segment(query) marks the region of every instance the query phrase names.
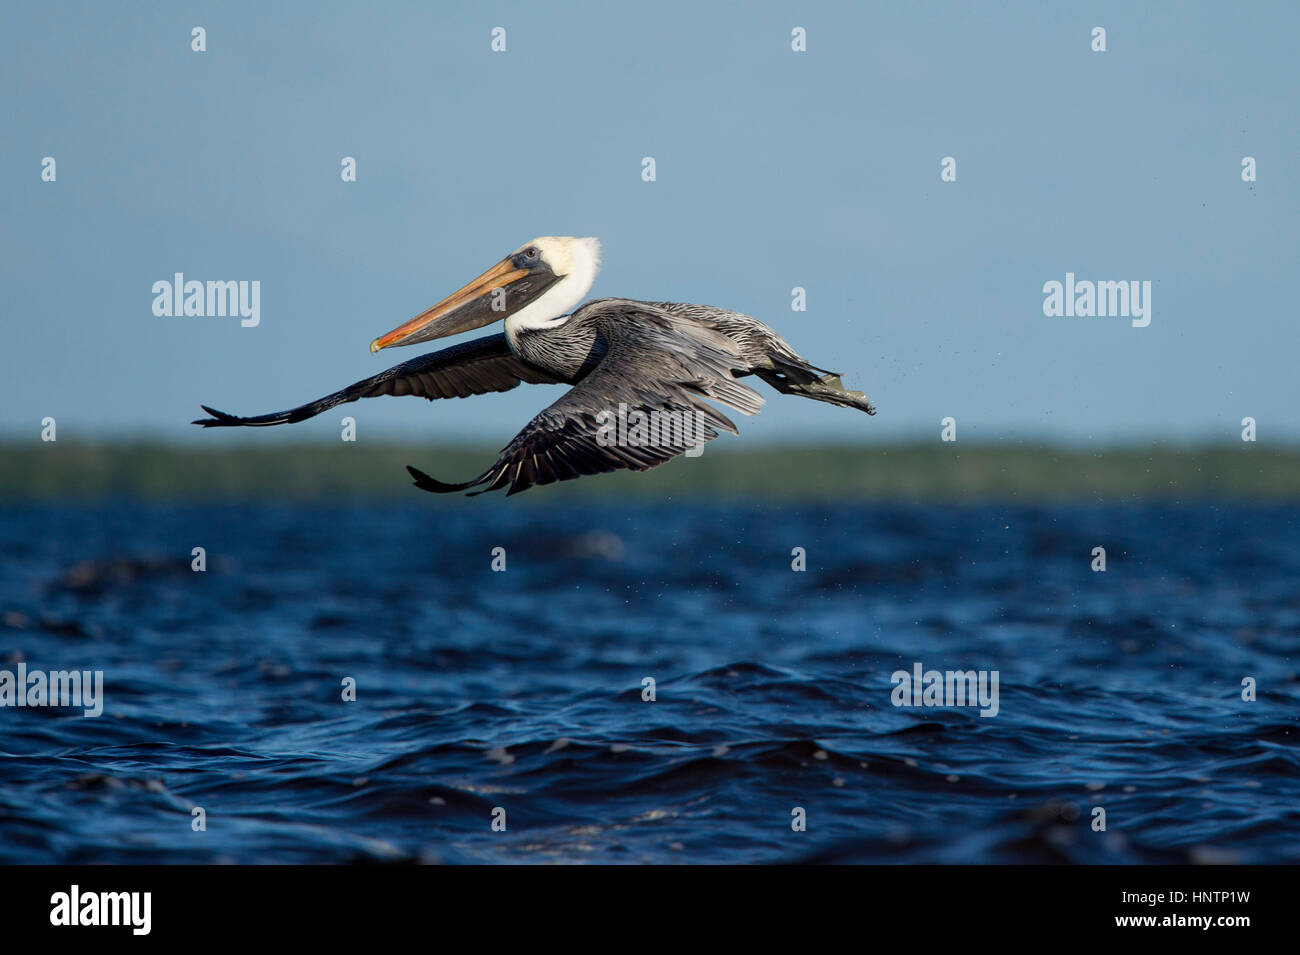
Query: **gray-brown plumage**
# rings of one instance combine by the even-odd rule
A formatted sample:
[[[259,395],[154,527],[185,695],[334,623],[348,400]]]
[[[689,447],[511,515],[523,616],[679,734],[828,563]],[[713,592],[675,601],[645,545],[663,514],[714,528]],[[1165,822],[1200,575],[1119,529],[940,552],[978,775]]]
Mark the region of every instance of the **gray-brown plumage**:
[[[447,484],[409,467],[417,487],[434,492],[507,490],[511,494],[539,485],[623,469],[647,470],[716,437],[720,431],[738,433],[735,426],[711,401],[751,416],[764,405],[763,397],[739,379],[754,375],[778,390],[875,414],[864,394],[843,388],[839,375],[806,363],[776,332],[747,315],[707,306],[610,298],[594,300],[564,315],[586,292],[594,278],[599,248],[592,239],[535,239],[448,299],[373,343],[371,350],[454,334],[505,317],[506,331],[414,359],[311,403],[279,413],[241,419],[203,406],[212,417],[194,422],[203,426],[268,426],[305,420],[341,403],[379,395],[415,395],[432,399],[510,390],[522,383],[570,383],[574,387],[537,415],[504,449],[495,463],[471,481]],[[485,308],[487,298],[504,299],[504,308]]]
[[[494,334],[415,358],[315,401],[289,410],[253,417],[236,417],[206,406],[200,406],[213,417],[192,422],[203,427],[236,426],[267,426],[298,422],[315,416],[339,404],[382,395],[425,397],[430,400],[508,391],[523,383],[557,384],[564,381],[522,361],[509,350],[505,334]]]

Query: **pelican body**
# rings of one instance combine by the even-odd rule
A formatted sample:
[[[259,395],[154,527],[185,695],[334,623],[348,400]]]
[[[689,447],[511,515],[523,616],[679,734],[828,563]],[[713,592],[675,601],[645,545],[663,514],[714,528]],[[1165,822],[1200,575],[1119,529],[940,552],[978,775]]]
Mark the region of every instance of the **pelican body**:
[[[810,365],[770,328],[747,315],[703,305],[604,298],[578,306],[594,282],[600,264],[600,244],[595,238],[541,237],[525,244],[448,298],[371,343],[371,351],[435,340],[504,320],[504,332],[469,341],[407,361],[318,400],[287,411],[243,418],[202,406],[211,417],[193,422],[204,427],[269,426],[303,421],[342,403],[383,395],[416,395],[430,400],[508,391],[522,383],[567,384],[572,388],[538,415],[503,449],[496,463],[470,481],[446,484],[408,466],[417,487],[435,493],[508,489],[509,495],[540,485],[623,469],[647,470],[737,427],[708,402],[713,401],[752,416],[765,400],[740,379],[753,375],[784,394],[793,394],[876,414],[863,392],[845,389],[838,374]],[[628,415],[691,423],[654,433],[653,440],[626,440],[626,430],[611,427],[613,415],[625,422]]]

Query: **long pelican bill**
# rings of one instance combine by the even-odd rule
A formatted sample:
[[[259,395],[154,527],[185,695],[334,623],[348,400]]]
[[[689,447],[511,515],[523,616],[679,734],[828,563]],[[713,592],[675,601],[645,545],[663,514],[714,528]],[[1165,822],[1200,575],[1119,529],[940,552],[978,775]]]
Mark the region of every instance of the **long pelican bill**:
[[[437,304],[384,335],[373,340],[369,346],[372,353],[391,346],[414,344],[457,334],[501,320],[519,306],[513,302],[507,309],[507,298],[493,296],[493,292],[506,289],[520,282],[520,287],[514,290],[516,294],[532,291],[531,298],[542,289],[530,290],[520,281],[533,275],[533,270],[519,265],[516,255],[504,259],[460,289]]]

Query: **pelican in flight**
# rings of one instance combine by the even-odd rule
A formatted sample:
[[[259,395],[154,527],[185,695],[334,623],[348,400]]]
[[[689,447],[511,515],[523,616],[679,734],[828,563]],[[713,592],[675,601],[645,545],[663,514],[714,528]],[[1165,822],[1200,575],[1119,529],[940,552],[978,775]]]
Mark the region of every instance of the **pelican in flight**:
[[[810,365],[767,325],[740,313],[702,305],[603,298],[578,306],[594,282],[600,263],[600,243],[596,238],[540,237],[525,244],[443,301],[370,343],[370,351],[422,343],[472,330],[505,319],[504,333],[482,337],[412,359],[313,402],[287,411],[243,418],[202,406],[211,417],[193,422],[204,427],[269,426],[303,421],[342,403],[383,395],[415,395],[429,400],[508,391],[523,383],[572,385],[565,394],[534,417],[502,451],[498,460],[480,475],[464,483],[444,483],[408,466],[417,487],[435,493],[507,490],[510,495],[532,487],[620,469],[647,470],[716,438],[720,429],[736,435],[736,427],[709,400],[751,416],[764,405],[763,396],[738,379],[753,375],[783,394],[797,395],[876,414],[863,392],[845,389],[838,374]],[[646,429],[646,420],[664,426]]]

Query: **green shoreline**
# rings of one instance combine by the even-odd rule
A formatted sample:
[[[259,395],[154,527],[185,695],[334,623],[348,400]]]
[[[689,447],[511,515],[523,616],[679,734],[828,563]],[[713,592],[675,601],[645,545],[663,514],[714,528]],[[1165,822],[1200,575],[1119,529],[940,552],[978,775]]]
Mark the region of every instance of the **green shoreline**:
[[[699,459],[680,458],[650,472],[599,476],[532,490],[514,500],[598,499],[621,496],[656,499],[674,495],[702,498],[755,497],[794,500],[1039,500],[1210,499],[1295,501],[1300,498],[1300,447],[1238,443],[1192,447],[1129,447],[1094,450],[1035,445],[974,445],[933,443],[869,446],[793,445],[731,450],[707,449]],[[91,500],[119,497],[154,500],[385,498],[401,495],[428,500],[447,499],[413,492],[404,465],[413,464],[443,480],[463,480],[479,473],[495,459],[495,446],[374,444],[243,445],[208,448],[145,442],[97,444],[58,441],[53,443],[0,443],[0,502]]]

